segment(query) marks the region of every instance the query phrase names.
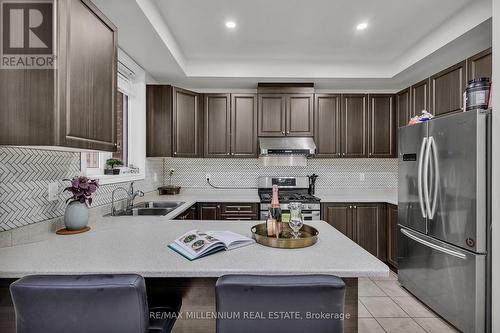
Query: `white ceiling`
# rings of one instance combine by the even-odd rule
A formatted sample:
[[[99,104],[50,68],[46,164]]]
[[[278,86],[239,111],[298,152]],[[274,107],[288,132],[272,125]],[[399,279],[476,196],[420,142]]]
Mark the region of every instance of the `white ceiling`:
[[[189,0],[154,0],[157,6],[180,46],[184,55],[187,60],[241,60],[245,61],[292,60],[303,62],[338,62],[385,63],[393,61],[414,43],[428,34],[445,20],[473,0],[420,0],[416,1],[400,0],[344,0],[340,1],[324,0]],[[224,22],[229,19],[237,22],[237,28],[233,30],[226,29]],[[363,31],[356,31],[355,26],[361,22],[368,22],[369,28]]]
[[[146,0],[94,0],[95,4],[119,27],[119,45],[159,82],[178,84],[188,88],[253,88],[258,81],[314,81],[318,87],[325,89],[396,89],[412,80],[416,80],[420,72],[436,66],[435,63],[459,60],[491,44],[491,22],[487,21],[491,15],[491,0],[336,0]],[[224,22],[232,19],[238,24],[234,30],[226,29]],[[369,26],[365,31],[356,31],[355,26],[361,22],[367,22]],[[454,48],[465,54],[456,55]]]

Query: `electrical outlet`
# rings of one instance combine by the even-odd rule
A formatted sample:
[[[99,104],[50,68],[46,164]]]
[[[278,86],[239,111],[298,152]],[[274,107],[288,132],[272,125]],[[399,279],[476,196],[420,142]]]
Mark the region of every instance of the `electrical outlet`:
[[[154,172],[153,177],[154,182],[157,182],[158,180],[158,176],[156,172],[155,174]]]
[[[48,184],[48,201],[57,201],[58,199],[58,194],[59,186],[57,182],[53,182]]]
[[[365,181],[365,173],[359,173],[359,180],[361,181]]]
[[[206,175],[206,180],[209,181],[210,181],[211,176],[208,172]]]

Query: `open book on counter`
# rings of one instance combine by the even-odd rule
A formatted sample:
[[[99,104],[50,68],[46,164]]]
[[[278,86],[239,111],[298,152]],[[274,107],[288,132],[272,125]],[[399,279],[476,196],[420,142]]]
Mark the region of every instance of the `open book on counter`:
[[[191,261],[223,250],[230,250],[253,244],[256,242],[251,238],[229,231],[211,231],[201,232],[197,230],[192,230],[179,237],[171,244],[167,246]]]

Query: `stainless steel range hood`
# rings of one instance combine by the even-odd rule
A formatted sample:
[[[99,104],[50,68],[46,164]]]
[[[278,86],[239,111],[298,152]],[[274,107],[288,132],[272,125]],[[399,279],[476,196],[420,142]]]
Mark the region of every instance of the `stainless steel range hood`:
[[[259,140],[259,146],[260,156],[304,156],[308,157],[314,155],[316,151],[316,146],[312,137],[260,137]]]

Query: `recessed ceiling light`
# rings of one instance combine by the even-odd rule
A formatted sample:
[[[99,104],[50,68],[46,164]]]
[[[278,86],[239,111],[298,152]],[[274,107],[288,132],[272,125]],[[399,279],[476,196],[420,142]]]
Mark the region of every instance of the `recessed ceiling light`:
[[[363,23],[359,23],[356,27],[356,30],[361,31],[361,30],[365,30],[368,26],[369,25],[365,22],[361,22]]]
[[[225,24],[227,28],[232,29],[234,29],[236,27],[236,23],[233,21],[227,21]]]

